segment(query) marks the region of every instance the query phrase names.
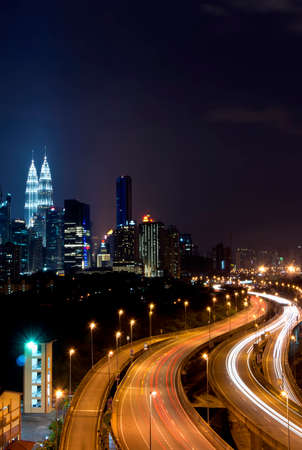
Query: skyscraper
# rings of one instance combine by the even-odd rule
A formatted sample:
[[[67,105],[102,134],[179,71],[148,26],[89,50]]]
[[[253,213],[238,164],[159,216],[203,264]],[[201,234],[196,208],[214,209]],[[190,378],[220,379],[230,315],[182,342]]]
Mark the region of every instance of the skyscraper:
[[[139,240],[138,227],[134,221],[130,221],[128,225],[122,226],[118,226],[114,233],[114,257],[113,270],[118,271],[126,271],[138,273],[141,273],[141,264],[139,264]]]
[[[7,194],[6,200],[2,202],[2,194],[0,191],[0,245],[3,245],[11,239],[11,195]]]
[[[64,215],[64,270],[77,269],[86,269],[90,267],[90,247],[91,243],[90,216],[90,209],[89,205],[80,202],[76,200],[64,200],[64,206],[65,210]]]
[[[121,176],[117,178],[116,185],[116,227],[123,226],[127,225],[132,219],[132,182],[130,176]]]
[[[11,224],[11,241],[20,248],[21,268],[21,273],[28,273],[29,251],[29,231],[26,227],[25,221],[21,219],[14,219]]]
[[[147,277],[158,277],[163,276],[164,272],[164,225],[160,222],[153,222],[153,220],[148,213],[143,219],[143,223],[140,225],[139,248],[140,257],[142,261],[144,270],[144,275]]]
[[[64,260],[64,236],[63,232],[64,216],[63,212],[61,208],[55,208],[53,206],[47,209],[46,216],[46,269],[56,271],[63,270]]]
[[[27,227],[32,226],[33,216],[37,213],[38,205],[38,190],[39,184],[38,177],[35,165],[33,160],[32,160],[28,175],[26,184],[25,201],[25,218]]]
[[[46,211],[49,207],[53,205],[53,191],[51,175],[49,165],[45,154],[44,158],[40,173],[38,188],[38,208],[41,210]]]

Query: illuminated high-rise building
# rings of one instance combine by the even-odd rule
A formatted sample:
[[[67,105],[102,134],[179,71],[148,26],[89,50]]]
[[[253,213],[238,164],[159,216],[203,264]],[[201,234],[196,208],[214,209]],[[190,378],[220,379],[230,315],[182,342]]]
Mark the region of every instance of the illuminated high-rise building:
[[[64,200],[64,270],[70,270],[89,269],[91,261],[90,257],[91,251],[90,252],[91,242],[90,217],[90,206],[73,199],[71,200]]]
[[[46,217],[46,247],[45,251],[46,255],[46,263],[45,268],[48,270],[58,271],[63,270],[64,266],[64,235],[63,231],[64,223],[64,214],[62,208],[56,208],[53,206],[47,210]]]
[[[53,191],[51,175],[49,165],[45,154],[44,158],[40,173],[38,188],[38,209],[46,211],[51,206],[53,206]]]
[[[7,194],[6,200],[2,202],[2,194],[0,191],[0,245],[2,245],[11,240],[11,194]]]
[[[117,178],[116,185],[116,227],[128,225],[132,219],[132,182],[130,176],[121,176]]]
[[[38,205],[38,190],[39,184],[38,177],[35,165],[33,160],[32,160],[28,175],[26,184],[25,201],[25,218],[27,227],[31,227],[33,224],[33,216],[37,213]]]
[[[161,277],[164,273],[164,225],[160,222],[154,222],[150,215],[148,214],[143,217],[143,222],[140,226],[139,249],[140,258],[143,264],[144,274],[147,277]]]

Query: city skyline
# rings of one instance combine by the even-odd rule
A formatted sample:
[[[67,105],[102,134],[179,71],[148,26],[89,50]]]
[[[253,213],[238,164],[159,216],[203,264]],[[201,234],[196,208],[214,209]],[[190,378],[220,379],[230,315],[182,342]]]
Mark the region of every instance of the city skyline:
[[[139,217],[148,212],[165,223],[177,223],[182,230],[191,232],[202,249],[231,236],[235,246],[285,247],[300,244],[301,232],[299,169],[301,165],[300,92],[301,66],[296,56],[300,50],[299,12],[291,8],[279,8],[271,2],[245,2],[245,7],[231,0],[217,2],[187,2],[186,7],[173,4],[172,12],[168,2],[163,6],[159,15],[156,7],[151,6],[146,14],[146,6],[136,1],[128,7],[122,2],[94,6],[93,15],[87,6],[69,11],[63,4],[59,17],[55,5],[46,12],[42,6],[22,5],[18,8],[11,4],[4,6],[1,21],[4,71],[0,75],[3,88],[0,112],[3,122],[0,138],[1,157],[0,178],[3,192],[12,192],[14,216],[22,216],[25,173],[30,151],[46,144],[51,165],[54,169],[55,203],[62,205],[63,198],[76,198],[91,205],[94,227],[101,236],[115,223],[114,198],[114,179],[123,174],[130,174],[133,180],[134,216]],[[68,17],[68,27],[63,17]]]

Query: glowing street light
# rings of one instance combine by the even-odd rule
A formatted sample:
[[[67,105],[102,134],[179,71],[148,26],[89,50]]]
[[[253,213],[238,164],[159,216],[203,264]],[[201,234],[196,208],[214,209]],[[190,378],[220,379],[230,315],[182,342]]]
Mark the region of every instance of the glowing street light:
[[[133,326],[135,325],[135,321],[136,320],[132,319],[130,321],[130,339],[131,347],[132,349],[133,335]]]
[[[229,321],[229,331],[231,331],[231,319],[230,312],[231,302],[228,301],[226,304],[227,308],[227,314]]]
[[[150,341],[152,341],[152,320],[153,310],[155,306],[153,303],[150,303],[149,306],[149,331]]]
[[[124,312],[121,308],[118,312],[119,324],[119,330],[122,330],[121,321],[122,316],[124,313]]]
[[[151,391],[149,395],[149,406],[150,414],[149,431],[149,446],[150,450],[152,449],[152,399],[156,397],[157,394],[156,391]]]
[[[108,359],[108,375],[109,385],[110,387],[111,374],[110,365],[111,365],[110,361],[112,356],[113,356],[114,353],[111,349],[108,353],[107,357]]]
[[[185,329],[187,329],[187,308],[189,304],[189,303],[188,301],[184,301],[184,305],[185,317]]]
[[[284,390],[282,391],[281,392],[281,396],[284,398],[286,398],[287,416],[288,435],[288,449],[290,450],[290,433],[289,416],[289,406],[288,401],[289,403],[289,397],[288,393]]]
[[[211,307],[209,306],[208,305],[206,309],[208,313],[208,326],[209,340],[209,344],[211,339],[210,332],[211,316]]]
[[[207,392],[206,396],[207,404],[207,422],[209,425],[209,410],[208,395],[209,391],[208,376],[208,355],[207,353],[203,353],[202,356],[202,360],[203,358],[206,362],[206,392]]]
[[[237,293],[239,292],[236,292],[234,293],[235,297],[235,305],[236,313],[238,310],[238,302],[237,298],[239,294]]]
[[[121,333],[122,332],[118,331],[115,336],[116,336],[116,369],[117,373],[116,377],[117,385],[118,388],[119,378],[119,367],[118,360],[119,344],[119,338],[121,337]]]
[[[56,444],[55,449],[58,450],[58,437],[59,439],[58,432],[58,407],[59,401],[63,396],[64,393],[63,392],[61,389],[57,389],[55,392],[56,402],[55,401],[56,409]]]
[[[71,402],[71,362],[72,356],[75,352],[75,349],[71,348],[69,351],[69,398]]]
[[[93,367],[94,363],[93,345],[93,330],[94,330],[96,326],[95,322],[91,322],[89,325],[90,330],[91,344],[91,367]]]
[[[217,298],[215,297],[212,298],[213,308],[213,321],[215,326],[216,315],[215,312],[215,305],[217,301]]]

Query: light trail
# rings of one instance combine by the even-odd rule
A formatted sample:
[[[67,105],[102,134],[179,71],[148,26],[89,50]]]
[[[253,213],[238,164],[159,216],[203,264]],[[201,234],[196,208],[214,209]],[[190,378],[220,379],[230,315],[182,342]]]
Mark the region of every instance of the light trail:
[[[240,354],[246,346],[248,347],[247,352],[251,351],[252,346],[254,341],[257,337],[258,333],[256,332],[243,339],[233,347],[227,356],[226,365],[228,374],[234,384],[242,393],[245,396],[260,409],[286,428],[288,427],[288,419],[268,405],[255,394],[245,383],[240,376],[237,367]],[[282,373],[281,358],[280,352],[283,341],[286,337],[287,332],[295,325],[297,316],[299,316],[298,308],[288,300],[281,297],[268,294],[264,294],[255,292],[249,292],[250,295],[260,296],[279,303],[286,306],[281,316],[272,323],[266,326],[266,331],[272,332],[277,330],[280,326],[284,328],[278,343],[275,350],[276,360],[275,367],[278,374]],[[298,436],[302,438],[302,428],[290,421],[289,424],[290,430]]]

